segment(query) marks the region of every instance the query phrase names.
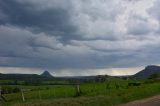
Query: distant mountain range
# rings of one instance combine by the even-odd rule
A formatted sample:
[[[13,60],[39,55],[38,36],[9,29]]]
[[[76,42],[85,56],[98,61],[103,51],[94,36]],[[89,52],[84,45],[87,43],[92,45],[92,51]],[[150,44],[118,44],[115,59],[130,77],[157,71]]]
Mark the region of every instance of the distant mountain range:
[[[100,77],[108,77],[108,75],[104,75],[90,76],[81,76],[65,77],[53,77],[48,71],[44,71],[41,75],[33,74],[1,74],[0,72],[0,80],[25,80],[30,79],[35,80],[39,79],[48,80],[52,79],[63,80],[74,79],[72,80],[77,79],[83,80],[87,79],[91,79],[89,80],[94,79]],[[160,66],[150,65],[146,67],[145,66],[145,70],[144,68],[143,70],[139,72],[134,75],[130,76],[118,76],[116,77],[122,78],[128,77],[133,78],[139,78],[144,79],[142,78],[147,78],[151,75],[157,73],[155,74],[160,74]],[[113,76],[115,77],[117,76]]]
[[[33,80],[94,80],[96,78],[108,77],[108,75],[104,75],[90,76],[70,76],[56,77],[51,75],[48,71],[44,71],[43,73],[39,75],[35,74],[4,74],[0,73],[0,80],[30,80],[28,79]]]
[[[146,67],[145,66],[145,70],[144,68],[143,70],[139,72],[134,75],[135,78],[143,78],[141,79],[146,78],[147,78],[153,74],[160,74],[160,66],[150,65]]]

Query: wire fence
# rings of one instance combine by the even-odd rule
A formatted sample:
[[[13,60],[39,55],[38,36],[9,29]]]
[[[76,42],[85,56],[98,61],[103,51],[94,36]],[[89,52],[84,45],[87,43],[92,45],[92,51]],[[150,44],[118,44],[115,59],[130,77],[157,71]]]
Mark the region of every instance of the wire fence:
[[[78,84],[74,85],[60,85],[44,86],[15,86],[15,88],[11,90],[14,92],[11,92],[7,87],[7,89],[0,87],[0,101],[10,102],[11,101],[23,101],[23,102],[31,100],[39,100],[53,98],[60,98],[71,97],[80,96],[80,85]]]
[[[72,84],[64,85],[66,84],[58,85],[50,85],[32,86],[11,86],[7,88],[2,87],[0,90],[3,97],[5,97],[8,102],[16,101],[15,102],[21,101],[26,102],[24,101],[37,100],[50,99],[59,98],[63,98],[81,96],[89,96],[106,95],[112,95],[113,92],[121,91],[121,92],[128,88],[128,82],[124,81],[120,82],[120,81],[118,82],[112,82],[96,83],[92,83],[76,84]],[[9,88],[11,87],[12,89]],[[13,91],[15,92],[12,92]]]

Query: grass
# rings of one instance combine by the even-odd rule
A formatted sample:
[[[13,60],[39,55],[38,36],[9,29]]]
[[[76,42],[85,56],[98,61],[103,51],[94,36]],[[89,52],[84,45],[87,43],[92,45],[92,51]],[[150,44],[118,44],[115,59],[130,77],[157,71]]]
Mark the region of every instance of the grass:
[[[160,94],[160,83],[158,82],[146,83],[143,81],[139,81],[143,83],[141,86],[128,86],[128,82],[133,82],[133,80],[128,80],[130,81],[120,79],[110,78],[105,81],[106,82],[100,83],[95,82],[91,83],[84,83],[80,85],[81,91],[81,95],[77,98],[76,95],[75,86],[67,85],[63,85],[59,86],[59,85],[38,86],[21,86],[21,88],[28,89],[30,90],[24,92],[25,98],[26,98],[26,102],[22,102],[21,96],[20,93],[6,94],[5,96],[9,101],[6,103],[1,103],[0,105],[5,106],[13,105],[14,106],[76,106],[112,106],[131,101],[152,96]]]

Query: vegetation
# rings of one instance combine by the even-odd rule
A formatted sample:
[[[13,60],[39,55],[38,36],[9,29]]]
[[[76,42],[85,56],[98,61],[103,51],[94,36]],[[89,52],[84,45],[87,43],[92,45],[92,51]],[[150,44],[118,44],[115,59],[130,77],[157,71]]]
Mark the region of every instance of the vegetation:
[[[151,74],[148,78],[149,79],[156,79],[160,77],[160,75],[156,73]]]
[[[76,85],[71,84],[72,85],[68,85],[69,83],[66,81],[62,82],[67,84],[65,85],[39,85],[35,86],[27,85],[3,85],[2,87],[4,95],[8,101],[6,102],[0,102],[2,106],[7,106],[11,105],[16,106],[64,106],[76,106],[74,105],[81,106],[111,106],[123,103],[130,101],[155,95],[160,94],[160,85],[159,81],[155,81],[151,79],[143,80],[124,80],[119,78],[115,78],[109,77],[107,78],[101,78],[94,80],[96,81],[88,82],[81,82],[80,87],[80,96],[77,95],[76,90]],[[23,89],[24,94],[25,98],[25,102],[22,101],[22,99],[21,94],[19,89]],[[45,82],[46,84],[51,83],[49,82]],[[7,92],[5,91],[7,88]]]

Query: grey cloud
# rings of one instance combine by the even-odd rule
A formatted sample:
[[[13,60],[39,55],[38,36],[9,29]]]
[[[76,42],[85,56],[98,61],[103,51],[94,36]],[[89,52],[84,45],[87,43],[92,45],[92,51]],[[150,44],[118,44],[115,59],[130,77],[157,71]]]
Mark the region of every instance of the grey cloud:
[[[145,35],[151,33],[153,30],[154,32],[154,26],[151,25],[151,22],[150,24],[148,20],[143,18],[144,17],[140,17],[135,15],[131,15],[128,20],[127,25],[128,30],[128,34],[137,35]]]
[[[124,9],[119,0],[117,2],[115,1],[109,1],[97,0],[93,1],[91,0],[85,1],[79,0],[81,1],[76,1],[72,2],[77,6],[75,6],[73,11],[73,15],[71,18],[73,24],[78,27],[78,31],[77,32],[81,35],[83,39],[108,39],[113,40],[118,38],[118,36],[116,35],[118,32],[119,31],[115,30],[116,26],[116,19],[120,14],[124,12]],[[114,7],[116,8],[111,8]]]
[[[149,14],[151,14],[151,16],[159,20],[160,20],[160,13],[159,15],[160,12],[158,11],[160,7],[159,8],[160,1],[159,0],[155,0],[154,3],[154,5],[152,6],[153,7],[148,10]]]
[[[41,47],[42,48],[44,47],[49,48],[54,50],[54,49],[58,48],[57,45],[60,45],[58,41],[56,41],[56,38],[52,36],[50,37],[44,34],[45,33],[35,34],[27,30],[12,26],[2,26],[1,24],[0,28],[1,36],[0,35],[1,43],[0,41],[1,56],[4,55],[2,56],[8,55],[12,57],[12,54],[15,57],[22,56],[26,57],[27,56],[34,56],[38,54],[38,51],[34,51],[36,50],[33,48],[37,48],[37,49]]]
[[[49,68],[54,70],[69,69],[76,70],[85,69],[93,69],[116,68],[135,67],[143,65],[152,64],[157,64],[160,60],[156,57],[159,57],[159,45],[160,39],[158,30],[159,30],[158,16],[152,14],[158,14],[155,9],[157,5],[155,5],[150,9],[154,12],[151,13],[147,11],[148,7],[146,5],[146,1],[148,4],[151,2],[142,0],[129,5],[132,7],[128,7],[129,2],[125,0],[124,1],[118,0],[107,1],[101,0],[70,0],[66,2],[66,0],[59,1],[55,0],[49,1],[51,0],[29,0],[25,1],[19,0],[1,0],[0,3],[0,66],[13,67],[20,67]],[[136,12],[140,8],[138,3],[145,3],[142,14]],[[133,15],[134,12],[137,13]]]
[[[71,38],[70,36],[75,37],[73,36],[75,29],[76,31],[76,27],[74,27],[70,22],[70,17],[67,9],[59,8],[61,7],[52,8],[48,8],[40,10],[38,10],[34,7],[40,7],[30,3],[32,3],[33,2],[28,2],[26,3],[21,1],[21,2],[17,0],[12,1],[10,0],[3,0],[1,1],[0,2],[0,10],[8,17],[7,20],[0,19],[1,23],[3,22],[3,24],[9,24],[21,27],[27,28],[36,33],[44,32],[44,33],[56,36],[64,36],[60,38],[62,38],[66,39]],[[37,4],[40,1],[36,1]]]

